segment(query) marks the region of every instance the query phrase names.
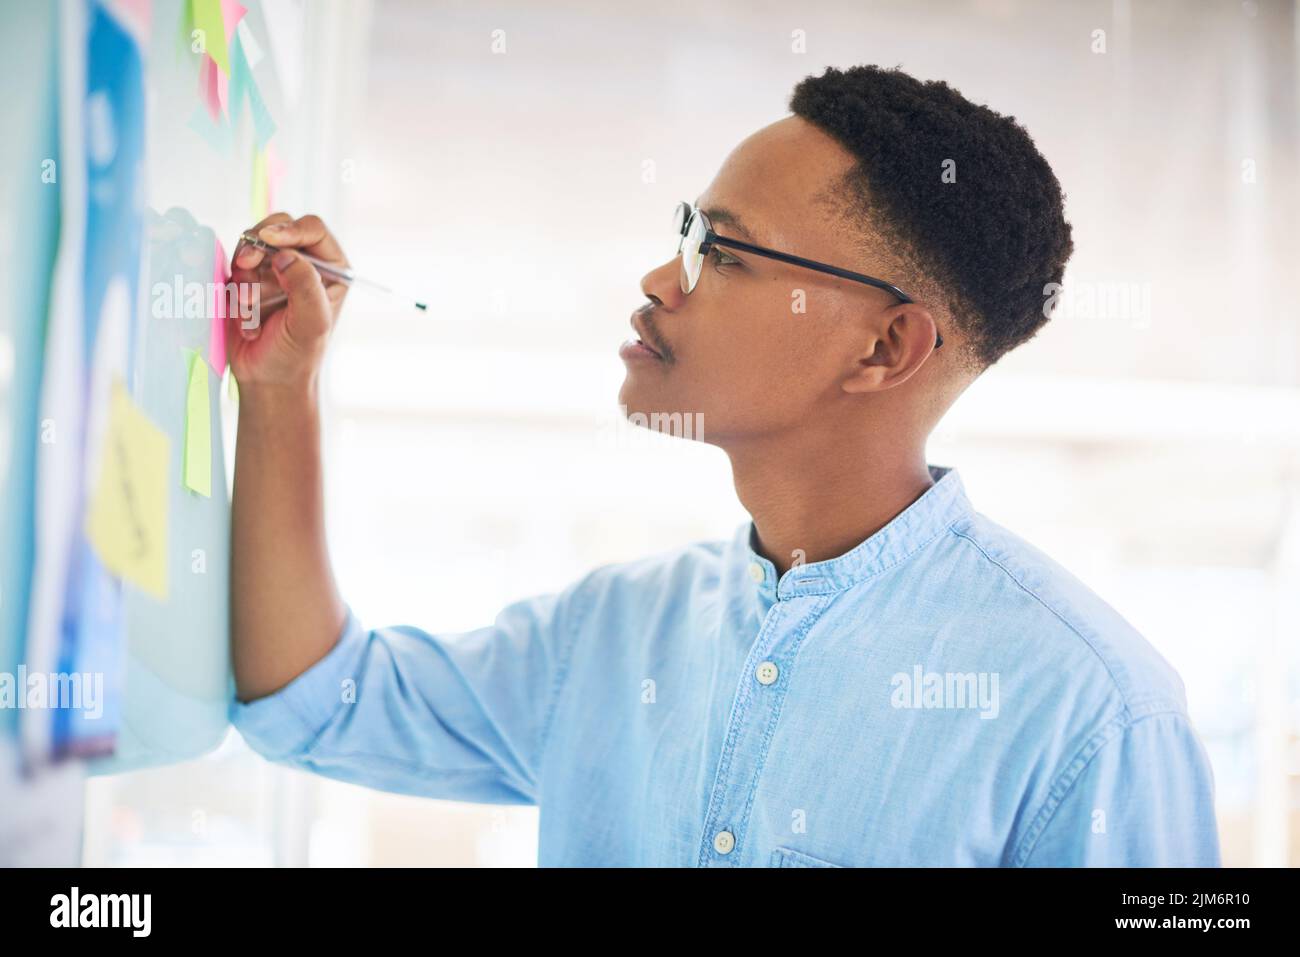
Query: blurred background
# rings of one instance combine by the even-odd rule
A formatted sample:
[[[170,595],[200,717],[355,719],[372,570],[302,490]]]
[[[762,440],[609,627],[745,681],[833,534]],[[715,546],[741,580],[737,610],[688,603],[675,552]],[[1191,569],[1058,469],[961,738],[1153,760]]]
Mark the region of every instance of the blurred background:
[[[624,367],[616,355],[644,273],[673,253],[669,222],[674,202],[701,193],[731,147],[784,114],[793,84],[830,66],[879,63],[940,80],[1026,125],[1062,181],[1077,248],[1054,321],[976,382],[932,438],[930,462],[959,467],[975,506],[1053,555],[1129,618],[1183,675],[1193,719],[1213,761],[1225,865],[1300,865],[1300,328],[1295,301],[1300,12],[1289,0],[753,2],[611,4],[322,0],[300,7],[307,82],[288,94],[298,135],[279,207],[323,215],[360,271],[430,299],[427,316],[352,294],[330,357],[327,404],[329,517],[336,571],[345,597],[365,622],[455,631],[488,623],[507,600],[564,586],[594,565],[729,534],[743,519],[721,451],[625,427],[615,402]],[[536,809],[473,806],[386,795],[269,766],[231,732],[218,750],[194,762],[89,781],[84,864],[534,865]],[[240,209],[195,210],[229,235],[248,225]],[[156,179],[149,205],[165,210],[173,184]]]

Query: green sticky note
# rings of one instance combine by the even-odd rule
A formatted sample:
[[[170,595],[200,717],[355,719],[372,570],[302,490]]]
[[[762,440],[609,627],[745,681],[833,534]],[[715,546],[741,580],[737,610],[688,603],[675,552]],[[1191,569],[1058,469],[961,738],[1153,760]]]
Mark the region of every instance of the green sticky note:
[[[206,497],[211,497],[211,443],[210,406],[207,363],[196,350],[185,349],[189,364],[186,404],[183,479],[185,487]]]
[[[182,6],[179,24],[180,28],[179,43],[177,49],[177,57],[178,63],[184,54],[191,54],[192,50],[193,11],[191,2],[184,2]]]
[[[221,70],[229,75],[230,67],[224,22],[222,16],[220,0],[193,0],[192,11],[192,20],[194,29],[203,31],[205,50]]]

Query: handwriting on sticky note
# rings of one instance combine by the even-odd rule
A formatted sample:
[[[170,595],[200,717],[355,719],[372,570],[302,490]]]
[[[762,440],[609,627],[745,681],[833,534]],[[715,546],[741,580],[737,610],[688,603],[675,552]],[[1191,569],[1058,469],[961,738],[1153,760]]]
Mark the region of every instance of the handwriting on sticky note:
[[[100,559],[110,571],[164,601],[167,595],[168,473],[170,443],[168,437],[136,406],[120,382],[113,382],[108,422],[103,439],[97,478],[86,518],[86,536]]]
[[[195,350],[184,349],[188,364],[184,447],[183,452],[183,482],[186,488],[206,497],[211,496],[211,437],[208,364]]]

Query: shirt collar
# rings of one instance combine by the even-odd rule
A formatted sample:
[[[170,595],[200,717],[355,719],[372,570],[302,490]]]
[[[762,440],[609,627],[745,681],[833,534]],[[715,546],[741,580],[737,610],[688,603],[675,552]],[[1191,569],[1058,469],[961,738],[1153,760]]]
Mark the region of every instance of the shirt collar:
[[[756,529],[751,519],[740,527],[736,535],[739,553],[746,556],[754,586],[771,600],[835,593],[865,581],[901,562],[934,539],[958,519],[972,510],[959,474],[951,467],[928,465],[934,485],[881,529],[847,552],[835,558],[791,567],[778,581],[774,564],[755,550]],[[757,577],[761,568],[762,580]]]

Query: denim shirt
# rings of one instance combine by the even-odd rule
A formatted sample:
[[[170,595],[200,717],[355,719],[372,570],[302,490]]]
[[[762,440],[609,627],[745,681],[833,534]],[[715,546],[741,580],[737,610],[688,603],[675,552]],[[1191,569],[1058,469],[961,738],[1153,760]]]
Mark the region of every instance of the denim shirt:
[[[1126,620],[1047,556],[974,510],[954,469],[930,466],[935,484],[883,528],[838,558],[792,567],[778,578],[773,564],[756,552],[752,521],[726,541],[698,543],[648,558],[601,566],[561,591],[513,602],[487,627],[451,635],[404,626],[367,629],[350,610],[339,641],[322,659],[276,693],[248,703],[231,701],[230,718],[253,748],[269,759],[375,789],[460,801],[539,805],[539,865],[605,866],[1219,866],[1212,769],[1187,714],[1184,689],[1178,674]]]

